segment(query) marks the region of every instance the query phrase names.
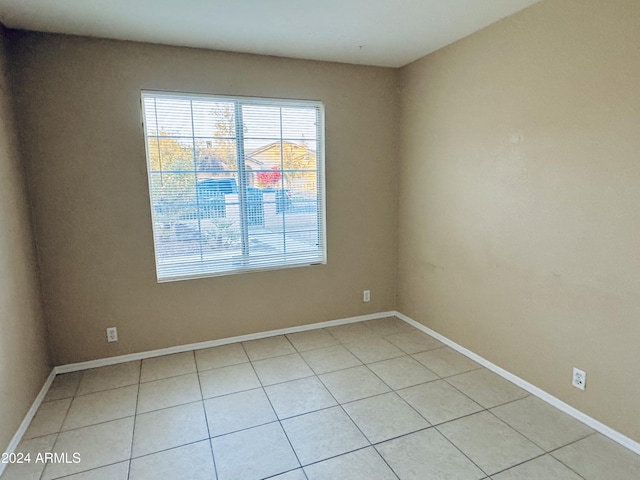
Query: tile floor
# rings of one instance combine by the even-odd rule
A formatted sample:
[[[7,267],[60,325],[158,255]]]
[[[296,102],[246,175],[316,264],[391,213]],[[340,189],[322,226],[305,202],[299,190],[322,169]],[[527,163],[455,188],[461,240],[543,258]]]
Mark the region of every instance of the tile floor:
[[[79,453],[81,462],[10,465],[1,480],[25,479],[114,480],[171,479],[188,480],[248,480],[268,478],[283,480],[423,480],[427,479],[476,480],[628,480],[640,478],[640,457],[627,450],[398,319],[387,318],[154,358],[58,376],[19,446],[18,452],[69,454]]]

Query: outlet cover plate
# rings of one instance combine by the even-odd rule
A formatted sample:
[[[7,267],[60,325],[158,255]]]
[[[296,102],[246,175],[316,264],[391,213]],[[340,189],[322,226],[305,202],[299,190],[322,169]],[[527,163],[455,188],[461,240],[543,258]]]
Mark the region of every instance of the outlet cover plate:
[[[572,385],[577,388],[581,390],[585,390],[586,384],[586,372],[574,367],[573,370]]]

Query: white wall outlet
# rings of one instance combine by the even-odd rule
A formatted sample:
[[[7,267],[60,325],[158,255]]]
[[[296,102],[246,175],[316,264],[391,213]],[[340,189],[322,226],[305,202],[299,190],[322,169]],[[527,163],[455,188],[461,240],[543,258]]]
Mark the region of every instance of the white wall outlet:
[[[583,390],[585,390],[586,384],[586,372],[574,367],[573,370],[572,385],[577,388]]]
[[[363,293],[363,302],[369,302],[370,300],[370,290],[364,290]]]
[[[108,342],[116,342],[118,341],[118,337],[117,328],[115,327],[110,327],[106,329],[107,341]]]

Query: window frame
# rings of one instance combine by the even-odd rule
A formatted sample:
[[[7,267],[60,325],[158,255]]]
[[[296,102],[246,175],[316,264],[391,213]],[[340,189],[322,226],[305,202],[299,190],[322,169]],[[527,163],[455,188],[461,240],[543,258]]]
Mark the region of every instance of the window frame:
[[[325,114],[324,102],[317,100],[216,94],[208,93],[196,93],[146,89],[141,89],[140,94],[140,105],[146,164],[154,255],[157,283],[164,283],[258,272],[272,271],[320,265],[327,265],[327,256],[326,171],[325,151],[326,147]],[[156,213],[154,207],[152,184],[152,173],[144,99],[149,96],[190,100],[207,99],[233,102],[241,107],[245,104],[284,107],[312,107],[317,109],[317,124],[316,129],[319,135],[316,141],[316,174],[317,192],[316,196],[317,208],[318,239],[321,244],[319,252],[323,258],[319,261],[302,261],[294,263],[288,263],[276,262],[255,267],[240,266],[227,270],[197,272],[193,271],[184,274],[160,275],[158,249],[156,242]],[[241,181],[240,177],[246,175],[244,164],[246,157],[241,160],[238,154],[238,165],[237,169],[240,211],[247,208],[246,191],[246,180]],[[236,131],[235,138],[238,143],[241,138],[244,144],[244,135]],[[245,218],[246,225],[242,224],[240,228],[248,228],[248,222],[245,217],[246,213],[242,213],[240,218]],[[235,152],[244,154],[244,145],[240,148],[237,144]],[[240,195],[241,185],[245,186],[245,191]],[[241,163],[244,171],[240,173]],[[283,140],[281,132],[279,141]],[[236,117],[236,128],[239,123]],[[200,263],[201,268],[205,265]]]

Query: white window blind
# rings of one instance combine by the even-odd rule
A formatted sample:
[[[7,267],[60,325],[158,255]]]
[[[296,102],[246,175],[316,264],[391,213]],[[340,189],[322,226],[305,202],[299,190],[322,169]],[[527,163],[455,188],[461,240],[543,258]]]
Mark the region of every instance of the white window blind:
[[[143,91],[142,103],[157,275],[159,282],[262,270],[326,263],[324,156],[324,112],[321,102],[164,93]]]

